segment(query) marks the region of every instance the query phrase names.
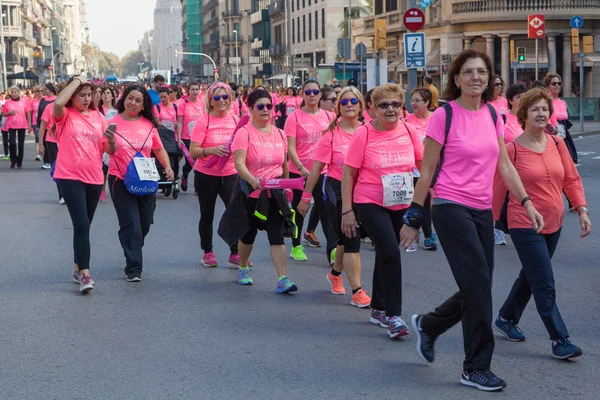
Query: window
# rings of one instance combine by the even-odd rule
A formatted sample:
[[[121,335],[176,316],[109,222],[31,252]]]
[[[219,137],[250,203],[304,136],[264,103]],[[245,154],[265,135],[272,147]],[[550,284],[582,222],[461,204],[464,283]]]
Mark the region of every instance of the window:
[[[300,10],[300,0],[296,0],[296,9],[299,10]]]
[[[302,0],[302,8],[305,8],[306,7],[305,2],[305,0]]]
[[[314,15],[316,16],[314,18],[315,22],[315,39],[318,39],[318,11],[315,11]]]
[[[309,13],[308,15],[309,29],[308,31],[309,41],[312,40],[312,14]]]
[[[297,17],[297,40],[299,44],[300,42],[300,17]]]
[[[397,0],[385,0],[385,5],[386,9],[385,12],[387,12],[394,11],[398,9],[397,2]]]
[[[321,37],[324,38],[325,38],[325,12],[324,7],[321,11]]]
[[[292,32],[292,43],[295,43],[295,21],[296,20],[292,19],[292,30],[291,28]]]
[[[308,5],[310,8],[311,4],[311,0],[308,0]]]
[[[374,14],[377,15],[382,14],[383,12],[383,0],[375,0],[374,5]]]
[[[306,42],[306,15],[303,15],[303,41]]]
[[[292,11],[294,11],[294,1],[292,0],[291,3]]]

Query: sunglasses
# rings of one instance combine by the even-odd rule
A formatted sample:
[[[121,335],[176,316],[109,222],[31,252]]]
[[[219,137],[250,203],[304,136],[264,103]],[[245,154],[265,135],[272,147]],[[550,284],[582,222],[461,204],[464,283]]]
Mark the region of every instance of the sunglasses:
[[[304,92],[306,96],[310,96],[311,94],[311,93],[316,96],[317,95],[320,93],[320,90],[318,89],[309,90],[311,89],[307,90],[304,91]]]
[[[358,98],[349,98],[351,99],[343,98],[345,99],[341,99],[340,102],[341,105],[344,106],[348,105],[348,103],[355,105],[359,103],[359,102]]]
[[[378,104],[378,108],[383,109],[387,109],[391,106],[394,108],[398,108],[402,107],[402,103],[395,101],[390,103],[384,102]]]
[[[227,101],[229,97],[229,95],[225,94],[221,95],[216,95],[213,97],[214,101],[220,101],[222,98],[225,101]]]
[[[551,82],[551,85],[556,86],[561,86],[562,84],[562,82]]]
[[[258,111],[262,111],[266,108],[267,110],[271,110],[273,109],[273,105],[269,103],[270,104],[259,104],[255,105],[255,107]]]
[[[338,100],[337,99],[336,97],[332,97],[332,98],[325,99],[325,101],[332,101],[330,102],[334,103]]]
[[[495,83],[495,86],[498,87],[502,87],[505,86],[501,83]]]

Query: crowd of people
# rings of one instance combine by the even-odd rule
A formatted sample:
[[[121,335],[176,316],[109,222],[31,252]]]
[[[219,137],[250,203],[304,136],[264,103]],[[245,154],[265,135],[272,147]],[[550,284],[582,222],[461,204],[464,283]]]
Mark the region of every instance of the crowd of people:
[[[217,235],[229,246],[228,264],[236,268],[239,285],[253,285],[250,257],[259,231],[265,230],[276,275],[276,293],[292,293],[300,288],[287,276],[287,238],[291,239],[289,258],[299,263],[308,259],[302,246],[322,247],[314,230],[321,223],[331,294],[345,296],[344,271],[351,289],[351,305],[370,309],[369,321],[386,329],[392,339],[408,336],[409,325],[403,318],[402,251],[416,251],[423,231],[423,249],[436,252],[439,240],[459,290],[431,312],[410,317],[419,355],[428,362],[434,362],[436,338],[461,321],[466,352],[460,383],[487,391],[502,390],[507,383],[490,371],[494,345],[493,328],[512,341],[526,340],[518,322],[531,296],[551,339],[551,355],[562,360],[581,356],[582,350],[572,343],[556,304],[556,293],[551,261],[559,239],[564,218],[563,193],[568,197],[570,210],[579,213],[582,238],[590,234],[591,226],[583,186],[575,165],[576,159],[564,102],[559,98],[561,79],[550,73],[540,87],[528,89],[519,84],[506,89],[500,76],[493,75],[489,56],[474,50],[465,50],[450,64],[448,84],[441,97],[447,102],[440,107],[440,95],[430,79],[409,93],[413,114],[406,112],[407,91],[395,84],[385,83],[363,95],[355,86],[326,87],[311,78],[298,87],[245,89],[219,82],[207,86],[191,81],[184,87],[164,85],[164,77],[156,76],[149,91],[142,84],[97,87],[84,77],[75,75],[66,84],[34,87],[32,98],[11,87],[2,108],[2,135],[12,168],[22,168],[26,130],[36,134],[36,156],[51,166],[60,202],[66,204],[73,224],[74,279],[82,293],[90,293],[95,284],[90,274],[90,228],[98,202],[106,198],[107,185],[119,223],[118,235],[125,257],[125,277],[128,282],[141,282],[143,267],[143,245],[152,225],[158,187],[157,160],[167,182],[181,178],[181,189],[186,192],[191,171],[200,212],[198,227],[203,266],[218,267],[213,245],[215,217],[219,220]],[[506,245],[504,234],[509,233],[523,267],[496,318],[492,309],[492,281],[495,245]],[[361,243],[375,248],[371,296],[362,285]],[[166,129],[185,155],[172,162],[158,131]],[[218,196],[226,207],[222,217],[215,214]],[[303,181],[291,190],[280,182]]]

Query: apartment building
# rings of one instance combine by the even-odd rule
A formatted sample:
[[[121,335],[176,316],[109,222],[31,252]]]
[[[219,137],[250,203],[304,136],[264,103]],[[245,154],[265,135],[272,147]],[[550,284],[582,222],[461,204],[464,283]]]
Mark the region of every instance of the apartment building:
[[[180,58],[176,55],[176,51],[182,51],[182,31],[181,27],[182,21],[182,5],[180,0],[156,0],[154,12],[154,25],[152,41],[150,45],[151,49],[151,56],[147,58],[151,60],[154,68],[160,70],[170,70],[174,72],[179,72],[180,66]]]

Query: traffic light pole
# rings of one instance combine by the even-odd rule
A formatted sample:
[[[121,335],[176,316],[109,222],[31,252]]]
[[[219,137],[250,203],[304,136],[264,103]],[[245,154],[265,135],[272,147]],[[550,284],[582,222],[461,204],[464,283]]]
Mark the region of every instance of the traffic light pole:
[[[583,76],[584,72],[584,54],[580,52],[579,57],[580,64],[579,69],[579,75],[580,97],[580,130],[583,134],[584,130],[584,86],[583,88],[584,82]]]

